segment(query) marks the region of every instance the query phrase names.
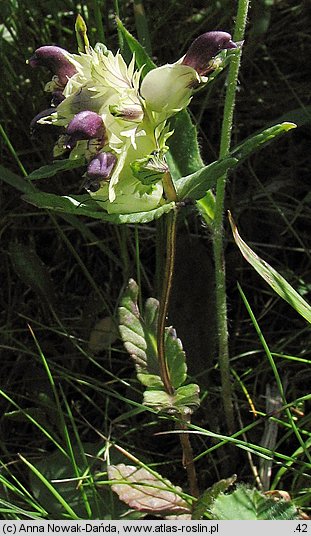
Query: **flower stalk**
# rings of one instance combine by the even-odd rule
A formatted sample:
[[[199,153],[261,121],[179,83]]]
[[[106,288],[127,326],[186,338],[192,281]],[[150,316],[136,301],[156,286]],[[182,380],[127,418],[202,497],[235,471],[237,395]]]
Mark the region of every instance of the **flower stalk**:
[[[176,252],[177,218],[178,209],[176,208],[167,215],[166,224],[166,256],[164,276],[161,298],[159,304],[157,331],[157,346],[160,375],[167,393],[171,395],[175,393],[170,378],[165,353],[165,326],[168,310],[170,295],[172,286]],[[163,175],[163,187],[168,201],[177,201],[177,194],[169,170]]]
[[[158,359],[160,374],[166,392],[170,395],[174,395],[174,388],[171,381],[165,353],[165,326],[173,280],[176,251],[178,205],[166,217],[167,228],[166,245],[166,259],[164,277],[162,288],[162,293],[159,305],[157,332],[157,341]],[[179,435],[182,451],[182,462],[183,466],[186,470],[190,491],[194,498],[199,498],[199,491],[197,479],[189,433],[187,431],[190,420],[190,415],[180,413],[179,416],[182,422],[181,431]],[[177,201],[177,195],[169,172],[167,172],[163,181],[164,190],[169,201]]]

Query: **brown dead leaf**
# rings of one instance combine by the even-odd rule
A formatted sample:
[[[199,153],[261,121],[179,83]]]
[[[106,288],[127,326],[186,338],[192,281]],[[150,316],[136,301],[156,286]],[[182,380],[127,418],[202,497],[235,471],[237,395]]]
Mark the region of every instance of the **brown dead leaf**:
[[[144,468],[140,468],[123,464],[109,466],[108,471],[109,480],[117,480],[122,482],[112,484],[113,491],[117,493],[120,499],[127,504],[133,509],[143,512],[158,514],[186,514],[190,512],[189,505],[177,494],[182,491],[180,487],[174,486],[166,479],[159,478]]]

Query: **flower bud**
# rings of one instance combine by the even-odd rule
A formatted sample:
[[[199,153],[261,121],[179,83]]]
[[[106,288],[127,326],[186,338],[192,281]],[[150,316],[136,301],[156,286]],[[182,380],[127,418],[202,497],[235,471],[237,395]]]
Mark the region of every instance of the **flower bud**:
[[[67,51],[57,46],[42,46],[36,50],[34,54],[28,61],[31,67],[36,68],[34,67],[40,66],[47,67],[58,79],[58,83],[61,87],[65,86],[69,78],[73,76],[77,72],[76,69],[69,60],[67,56]]]
[[[232,41],[230,33],[219,31],[214,31],[210,32],[206,32],[194,40],[183,59],[181,63],[195,69],[200,76],[204,76],[210,69],[210,62],[221,50],[237,48],[237,44]]]
[[[88,166],[86,174],[87,180],[84,187],[92,192],[97,192],[100,188],[100,182],[106,180],[110,178],[116,163],[117,159],[115,155],[109,152],[103,152],[97,154],[90,162]]]
[[[66,146],[69,149],[73,149],[76,144],[78,140],[84,140],[99,139],[103,142],[105,135],[105,128],[104,123],[101,116],[94,112],[88,110],[86,111],[82,111],[75,115],[69,124],[66,131],[66,135],[68,136]]]
[[[138,104],[135,103],[130,106],[110,105],[109,108],[110,113],[115,117],[131,122],[138,122],[142,121],[143,117],[143,112],[142,107]]]

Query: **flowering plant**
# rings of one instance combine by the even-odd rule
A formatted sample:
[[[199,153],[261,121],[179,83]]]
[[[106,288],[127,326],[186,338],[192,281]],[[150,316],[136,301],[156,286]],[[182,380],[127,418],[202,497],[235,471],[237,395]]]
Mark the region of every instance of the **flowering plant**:
[[[110,214],[122,214],[146,212],[157,208],[172,200],[165,186],[168,169],[165,156],[169,148],[168,141],[173,132],[167,120],[188,106],[194,90],[208,81],[207,75],[224,63],[225,53],[218,53],[237,47],[227,32],[214,31],[203,34],[194,41],[185,55],[175,63],[162,66],[149,71],[143,79],[143,68],[135,69],[135,53],[127,66],[120,52],[114,54],[101,43],[91,48],[84,38],[84,50],[77,54],[72,54],[57,46],[43,46],[37,49],[28,62],[32,67],[46,66],[53,72],[53,79],[44,88],[52,94],[52,107],[35,117],[32,123],[33,127],[38,123],[60,127],[61,133],[54,148],[54,157],[68,155],[70,160],[83,160],[87,166],[84,186],[90,195]]]

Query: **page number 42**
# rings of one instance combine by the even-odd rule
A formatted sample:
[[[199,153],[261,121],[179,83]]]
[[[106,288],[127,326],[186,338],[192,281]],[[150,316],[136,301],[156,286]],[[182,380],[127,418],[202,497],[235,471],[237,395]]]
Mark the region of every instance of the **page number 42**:
[[[299,523],[294,530],[294,533],[307,533],[308,531],[308,527],[307,523]]]

